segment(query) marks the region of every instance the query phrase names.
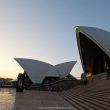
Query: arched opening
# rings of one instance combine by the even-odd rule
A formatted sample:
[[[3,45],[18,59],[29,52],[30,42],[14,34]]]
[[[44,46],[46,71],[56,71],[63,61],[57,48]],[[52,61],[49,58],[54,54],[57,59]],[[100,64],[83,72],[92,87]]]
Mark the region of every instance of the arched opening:
[[[87,37],[83,33],[79,32],[79,45],[81,58],[83,67],[85,73],[88,73],[89,72],[93,74],[93,75],[98,74],[105,72],[106,67],[110,67],[110,63],[109,65],[110,59],[104,51],[91,40]]]
[[[48,84],[53,83],[59,80],[61,78],[59,77],[45,77],[42,84]]]

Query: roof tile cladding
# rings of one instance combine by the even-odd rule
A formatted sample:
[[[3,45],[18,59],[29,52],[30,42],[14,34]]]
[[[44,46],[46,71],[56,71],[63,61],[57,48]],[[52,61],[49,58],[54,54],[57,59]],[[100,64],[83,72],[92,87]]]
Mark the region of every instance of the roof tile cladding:
[[[65,76],[69,74],[73,66],[75,65],[76,61],[73,61],[60,64],[54,66],[52,65],[41,61],[29,59],[23,58],[15,58],[15,59],[21,66],[28,75],[34,84],[35,83],[42,83],[43,79],[47,76],[61,77]]]
[[[54,66],[53,65],[40,61],[36,60],[21,58],[15,58],[15,59],[20,65],[28,75],[29,76],[33,83],[41,83],[44,78],[44,76],[49,70],[50,69]]]
[[[76,63],[76,61],[69,61],[71,62],[67,62],[59,64],[54,66],[55,68],[58,72],[59,74],[60,72],[60,77],[64,77],[68,75],[66,74],[69,74],[71,71],[73,67]]]
[[[85,34],[85,36],[86,34],[89,39],[90,39],[100,47],[110,58],[110,32],[97,28],[93,27],[83,26],[77,26],[76,29],[77,30],[79,31],[76,31],[77,36],[79,32],[81,32]],[[78,39],[78,36],[77,37]]]
[[[60,77],[61,78],[62,78],[68,75],[71,71],[73,67],[76,63],[76,61],[69,61],[71,62],[66,62],[58,64],[53,66],[53,68],[52,68],[47,72],[46,76],[51,76],[55,75]]]

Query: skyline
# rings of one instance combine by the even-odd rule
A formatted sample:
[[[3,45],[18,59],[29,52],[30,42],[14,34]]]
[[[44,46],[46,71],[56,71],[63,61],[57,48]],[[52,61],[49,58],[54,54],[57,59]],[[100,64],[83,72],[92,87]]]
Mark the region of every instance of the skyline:
[[[103,0],[101,1],[97,0],[92,1],[84,0],[85,1],[77,0],[52,0],[54,1],[48,0],[21,0],[17,1],[13,0],[1,0],[0,3],[0,40],[1,38],[0,43],[1,44],[0,49],[0,77],[10,77],[15,78],[19,72],[23,72],[23,70],[15,60],[14,62],[14,58],[28,58],[43,61],[54,65],[60,63],[64,62],[77,60],[77,62],[71,73],[74,76],[79,77],[82,72],[82,68],[80,62],[79,54],[76,41],[75,29],[74,27],[79,25],[84,26],[88,26],[97,27],[105,30],[110,31],[110,27],[109,23],[110,15],[108,12],[110,9],[110,1],[108,0]]]

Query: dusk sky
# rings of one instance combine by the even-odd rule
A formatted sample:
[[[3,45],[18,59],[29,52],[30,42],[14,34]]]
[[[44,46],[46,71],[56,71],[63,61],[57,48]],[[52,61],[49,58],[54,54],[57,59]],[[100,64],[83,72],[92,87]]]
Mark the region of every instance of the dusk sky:
[[[75,31],[75,26],[89,26],[101,28],[110,31],[110,0],[0,0],[0,77],[9,77],[16,78],[18,73],[23,72],[23,70],[19,65],[14,59],[15,58],[27,58],[39,60],[49,63],[54,64],[52,65],[64,62],[77,60],[77,62],[71,73],[73,75],[77,77],[79,77],[82,72],[83,72],[82,69],[80,61],[79,54],[77,46]]]

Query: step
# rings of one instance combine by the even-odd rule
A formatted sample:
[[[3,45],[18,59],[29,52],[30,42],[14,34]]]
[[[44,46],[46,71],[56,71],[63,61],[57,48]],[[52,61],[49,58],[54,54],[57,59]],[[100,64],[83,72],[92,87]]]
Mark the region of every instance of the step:
[[[101,108],[105,110],[110,110],[110,103],[106,102],[106,104],[103,100],[103,102],[94,98],[86,97],[79,97],[81,98],[77,97],[74,97],[74,98],[84,101],[88,102],[88,104],[92,104],[94,108],[95,107],[98,106],[101,110]]]
[[[70,99],[72,100],[70,101],[74,101],[72,102],[77,101],[79,103],[81,103],[83,107],[84,107],[88,110],[104,110],[102,108],[97,106],[98,105],[94,105],[90,103],[88,103],[88,102],[75,97]]]

